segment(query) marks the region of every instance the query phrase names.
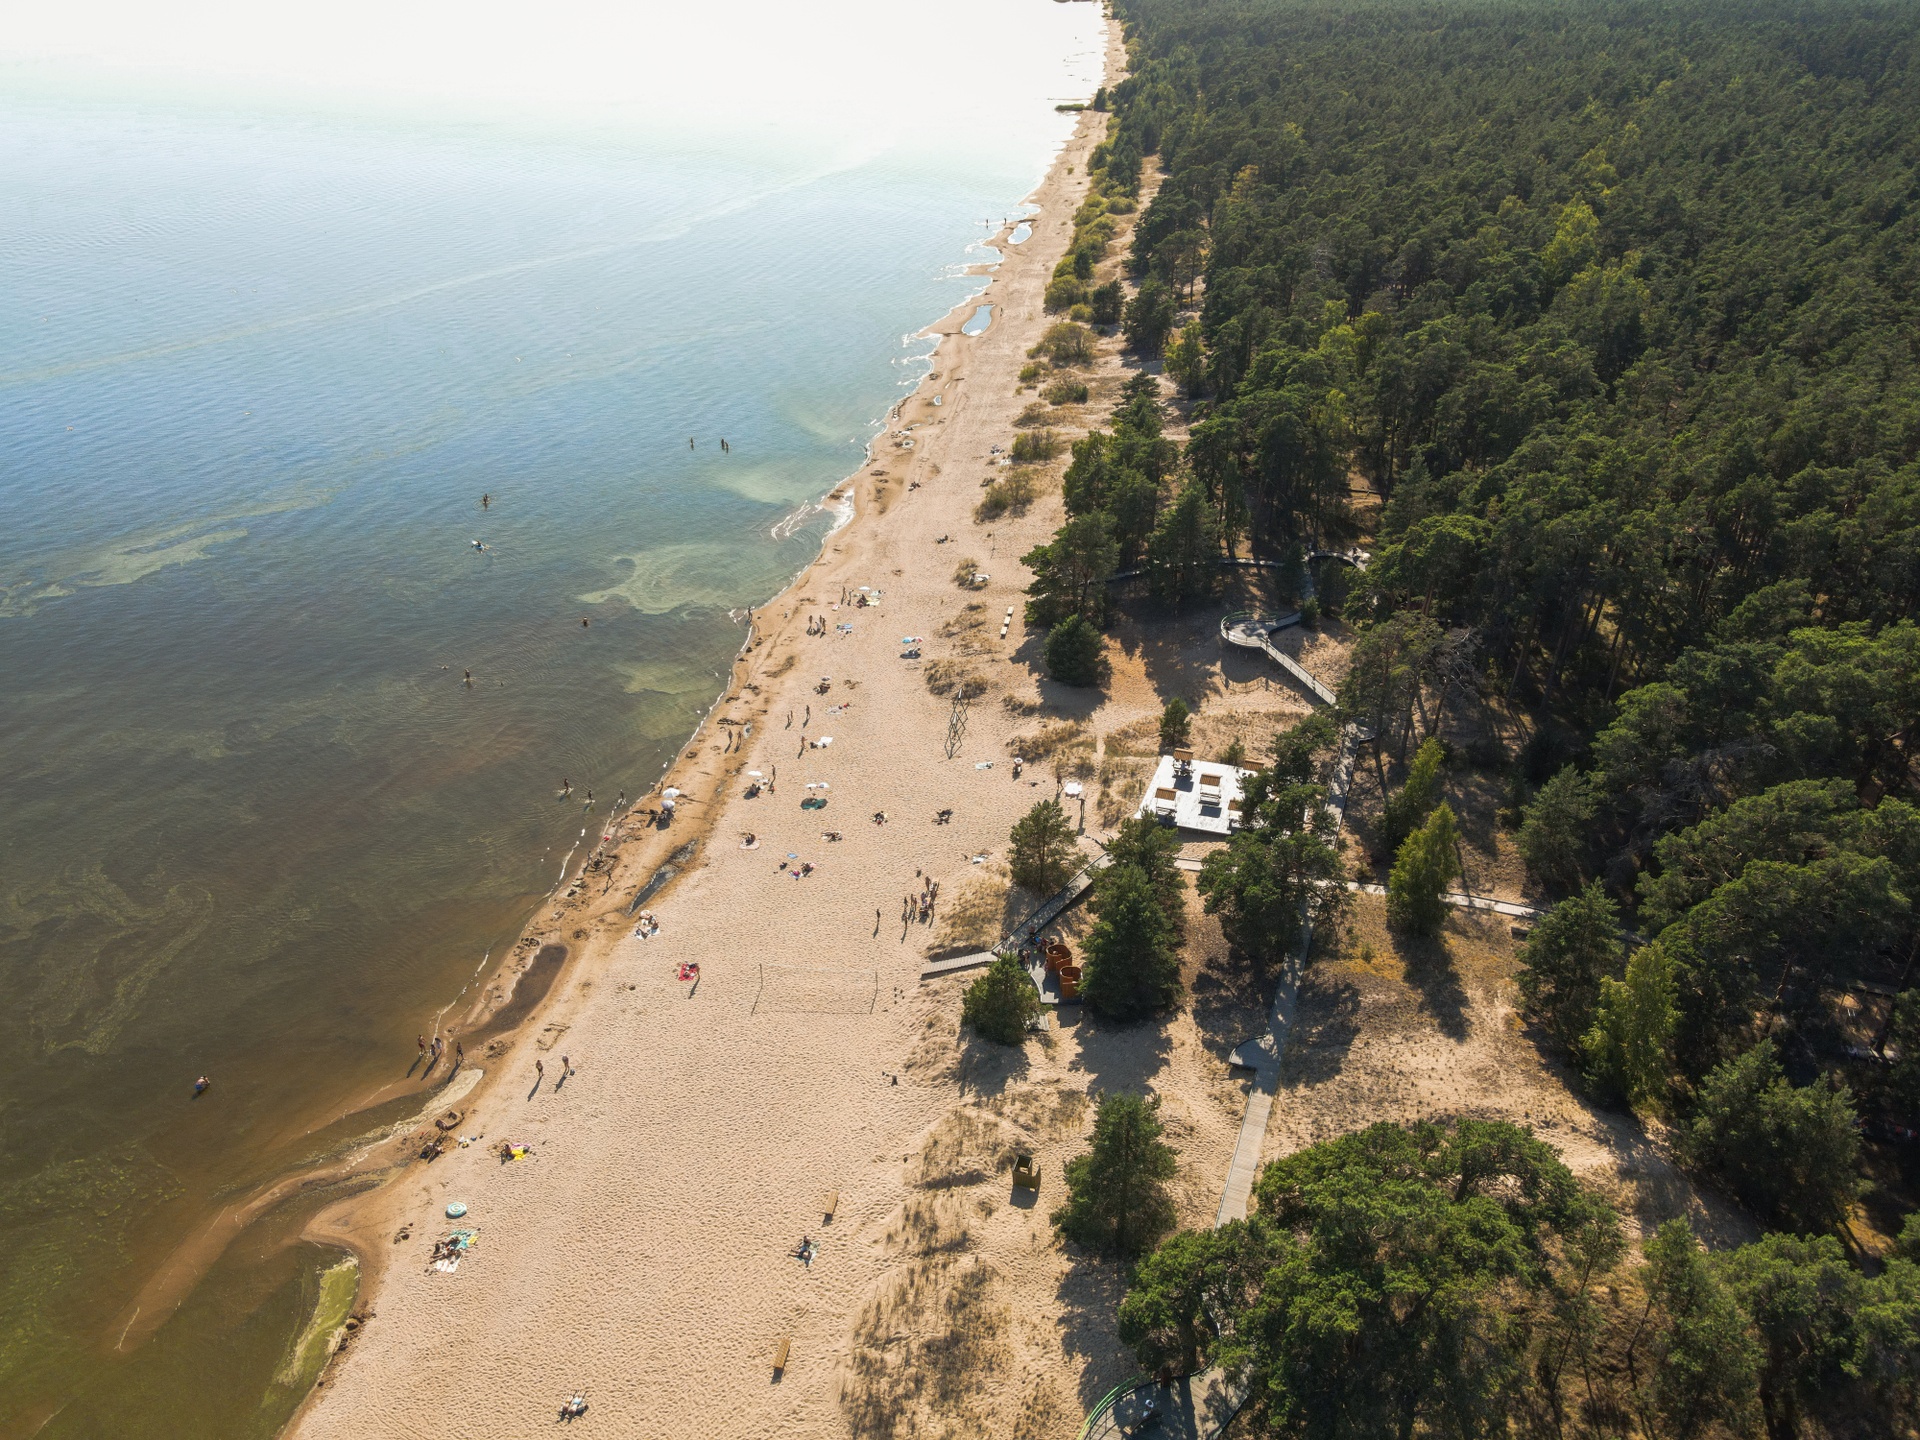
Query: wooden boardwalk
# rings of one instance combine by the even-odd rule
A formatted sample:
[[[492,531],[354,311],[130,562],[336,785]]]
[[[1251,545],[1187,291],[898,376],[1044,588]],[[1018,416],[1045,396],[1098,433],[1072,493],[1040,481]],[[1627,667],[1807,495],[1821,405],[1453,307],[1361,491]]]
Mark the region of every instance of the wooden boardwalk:
[[[1233,1065],[1253,1071],[1253,1081],[1216,1218],[1217,1225],[1245,1216],[1261,1160],[1267,1126],[1278,1085],[1281,1064],[1293,1024],[1298,989],[1312,941],[1312,925],[1303,908],[1299,943],[1281,971],[1266,1028],[1237,1047],[1230,1056]],[[1273,631],[1299,622],[1299,612],[1280,617],[1262,617],[1247,611],[1224,616],[1219,627],[1223,641],[1264,652],[1320,702],[1333,707],[1337,698],[1330,688],[1270,643]],[[1343,824],[1360,732],[1350,724],[1342,729],[1326,804],[1337,831]]]
[[[1299,623],[1299,611],[1278,618],[1263,618],[1248,612],[1237,612],[1224,617],[1219,628],[1222,639],[1233,645],[1260,650],[1319,701],[1330,707],[1336,704],[1337,698],[1333,690],[1271,643],[1271,632]]]
[[[1061,915],[1087,897],[1099,872],[1112,862],[1104,851],[1089,860],[1060,890],[1037,905],[992,949],[954,956],[931,962],[922,969],[921,979],[925,980],[991,964],[999,954],[1016,954],[1021,946],[1030,943]],[[1061,1003],[1057,980],[1045,971],[1043,962],[1036,960],[1026,967],[1044,1004],[1053,1005]]]

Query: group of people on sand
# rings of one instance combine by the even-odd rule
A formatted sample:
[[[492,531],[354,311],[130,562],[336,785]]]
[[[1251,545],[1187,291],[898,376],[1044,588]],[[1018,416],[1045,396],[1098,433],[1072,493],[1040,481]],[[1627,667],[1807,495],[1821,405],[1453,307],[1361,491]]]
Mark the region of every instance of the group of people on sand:
[[[930,877],[923,877],[923,885],[917,896],[910,891],[904,898],[902,914],[903,926],[913,923],[916,919],[923,924],[931,923],[939,890],[939,883]]]
[[[430,1073],[443,1057],[448,1037],[437,1034],[429,1041],[425,1034],[416,1037],[420,1054],[419,1058],[428,1061],[423,1075]],[[453,1073],[457,1073],[464,1062],[463,1042],[455,1041],[453,1045],[454,1056]]]

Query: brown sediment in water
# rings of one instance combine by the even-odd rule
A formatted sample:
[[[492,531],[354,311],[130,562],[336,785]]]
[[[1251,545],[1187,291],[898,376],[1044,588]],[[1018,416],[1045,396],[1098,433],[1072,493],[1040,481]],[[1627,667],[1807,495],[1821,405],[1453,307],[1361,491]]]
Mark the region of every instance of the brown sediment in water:
[[[137,1348],[159,1328],[236,1238],[264,1213],[297,1196],[378,1174],[409,1162],[418,1152],[419,1129],[433,1113],[467,1096],[484,1076],[480,1046],[509,1034],[538,1012],[562,974],[570,952],[566,944],[550,943],[540,946],[500,1002],[474,1013],[460,1043],[473,1047],[468,1062],[455,1070],[450,1043],[444,1058],[450,1070],[435,1090],[409,1095],[411,1115],[390,1127],[385,1141],[367,1145],[363,1136],[358,1147],[329,1161],[281,1176],[221,1208],[172,1249],[113,1323],[110,1348],[122,1354]],[[335,1128],[373,1114],[396,1099],[395,1087],[389,1084],[365,1095],[328,1128]],[[367,1257],[359,1245],[347,1245],[364,1262]],[[330,1235],[331,1243],[344,1244],[343,1237]]]

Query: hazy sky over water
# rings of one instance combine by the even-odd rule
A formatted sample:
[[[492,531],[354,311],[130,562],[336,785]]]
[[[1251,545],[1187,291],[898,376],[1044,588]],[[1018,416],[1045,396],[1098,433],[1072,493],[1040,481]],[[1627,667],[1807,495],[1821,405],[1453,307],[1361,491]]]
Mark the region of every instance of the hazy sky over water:
[[[982,127],[1024,122],[1003,113],[1003,99],[1032,97],[1037,85],[1054,99],[1085,98],[1097,81],[1097,55],[1090,50],[1063,70],[1058,45],[1030,43],[1035,23],[1086,35],[1091,5],[1035,0],[978,0],[963,9],[926,0],[735,0],[715,4],[659,0],[299,0],[265,5],[256,0],[64,0],[56,5],[18,7],[0,32],[0,65],[48,83],[187,89],[244,101],[378,112],[427,110],[442,118],[580,122],[728,130],[778,128],[797,143],[858,138],[875,147],[913,143],[916,113],[935,105],[956,107]],[[1023,42],[994,43],[1017,13]]]

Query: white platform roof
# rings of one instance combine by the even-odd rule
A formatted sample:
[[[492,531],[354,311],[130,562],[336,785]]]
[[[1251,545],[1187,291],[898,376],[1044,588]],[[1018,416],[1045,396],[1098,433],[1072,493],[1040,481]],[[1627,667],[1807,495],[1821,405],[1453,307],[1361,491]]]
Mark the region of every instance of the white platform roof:
[[[1243,779],[1256,772],[1223,763],[1187,758],[1187,751],[1161,756],[1136,814],[1170,818],[1178,829],[1225,836],[1240,828]]]

